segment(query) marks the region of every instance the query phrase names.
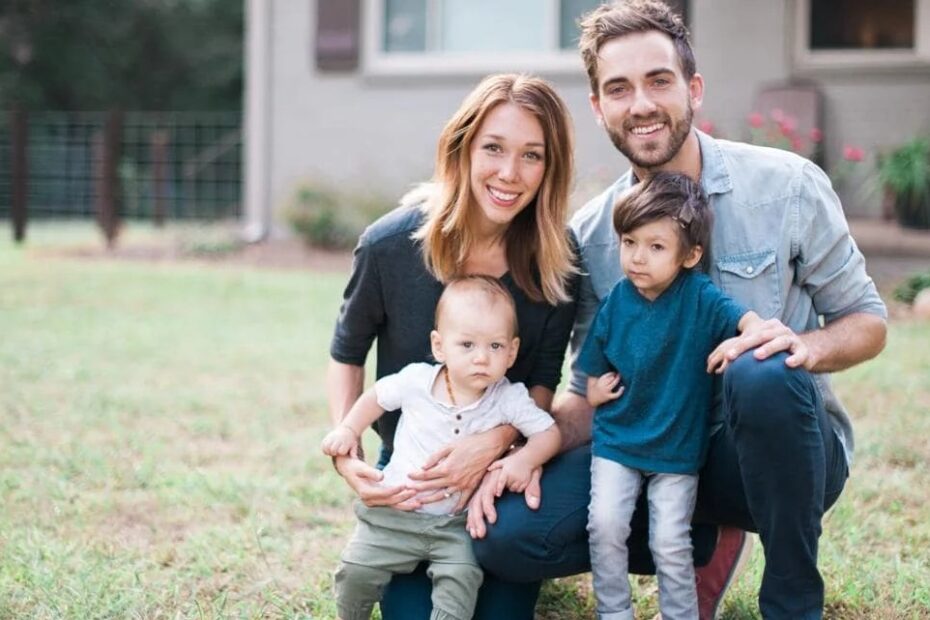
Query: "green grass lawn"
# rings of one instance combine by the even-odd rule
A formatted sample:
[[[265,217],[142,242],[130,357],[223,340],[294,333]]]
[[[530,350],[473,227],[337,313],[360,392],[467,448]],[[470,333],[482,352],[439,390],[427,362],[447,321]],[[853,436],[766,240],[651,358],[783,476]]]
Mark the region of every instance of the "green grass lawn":
[[[323,389],[329,337],[346,275],[289,271],[263,271],[180,262],[158,263],[50,258],[43,249],[95,242],[93,230],[81,227],[32,227],[27,248],[13,248],[4,229],[0,246],[0,618],[331,618],[335,614],[330,593],[331,572],[351,526],[350,494],[317,450],[328,424]],[[820,561],[827,584],[828,618],[930,618],[930,414],[930,324],[898,322],[891,325],[888,349],[879,359],[837,376],[838,391],[854,412],[858,434],[857,460],[845,494],[825,522]],[[588,617],[592,609],[589,582],[583,577],[547,584],[538,616],[546,619]],[[762,557],[757,545],[752,567],[727,600],[725,618],[758,618],[755,599]],[[654,614],[654,579],[636,580],[641,618]]]

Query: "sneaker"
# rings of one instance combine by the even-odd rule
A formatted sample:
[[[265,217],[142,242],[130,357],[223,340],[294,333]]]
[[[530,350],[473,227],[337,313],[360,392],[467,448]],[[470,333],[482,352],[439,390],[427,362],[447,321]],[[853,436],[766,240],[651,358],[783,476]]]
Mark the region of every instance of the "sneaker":
[[[710,561],[704,566],[695,568],[699,615],[700,620],[712,620],[716,618],[726,591],[744,569],[751,554],[752,539],[744,530],[728,526],[719,526],[717,543]]]

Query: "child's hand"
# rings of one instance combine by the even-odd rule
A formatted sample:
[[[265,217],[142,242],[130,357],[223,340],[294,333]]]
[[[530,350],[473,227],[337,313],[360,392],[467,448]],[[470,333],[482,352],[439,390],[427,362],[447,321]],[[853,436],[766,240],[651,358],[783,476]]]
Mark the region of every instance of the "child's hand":
[[[344,425],[340,426],[329,432],[324,438],[321,445],[323,453],[329,456],[343,456],[347,455],[357,459],[358,455],[359,437],[352,429]]]
[[[742,337],[734,336],[721,342],[708,356],[706,372],[711,373],[722,374],[734,358],[733,352],[737,350],[733,345]]]
[[[524,492],[531,480],[535,466],[522,457],[519,450],[509,456],[494,462],[489,466],[488,471],[500,470],[494,495],[500,498],[505,488],[516,493]]]
[[[621,378],[618,372],[609,372],[597,377],[589,377],[587,387],[587,400],[592,407],[597,407],[606,402],[617,399],[623,394],[625,387],[621,385]]]

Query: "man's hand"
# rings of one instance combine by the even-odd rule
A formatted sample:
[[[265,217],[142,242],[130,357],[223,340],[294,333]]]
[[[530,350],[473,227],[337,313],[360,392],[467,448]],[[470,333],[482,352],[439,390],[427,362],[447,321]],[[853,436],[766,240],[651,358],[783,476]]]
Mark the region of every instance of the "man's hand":
[[[780,352],[787,351],[789,355],[784,363],[791,368],[804,368],[811,371],[817,363],[803,337],[797,334],[777,319],[768,319],[752,331],[724,341],[708,357],[707,372],[721,372],[731,362],[748,350],[755,349],[753,356],[760,361]]]
[[[345,425],[341,425],[328,433],[324,438],[321,445],[323,453],[333,457],[338,456],[350,456],[353,458],[358,458],[359,437],[352,429]]]
[[[487,532],[487,524],[494,524],[498,518],[494,503],[497,497],[496,491],[501,469],[492,469],[484,478],[468,504],[466,527],[471,537],[476,539],[483,538]],[[540,483],[542,468],[537,467],[532,472],[530,480],[523,492],[526,503],[529,508],[535,510],[539,507],[541,494]]]
[[[487,472],[487,468],[504,452],[511,439],[513,431],[502,433],[503,426],[488,432],[465,437],[437,451],[425,462],[420,471],[411,473],[407,476],[414,482],[407,486],[417,491],[436,491],[431,495],[424,496],[419,500],[424,504],[442,500],[456,493],[461,493],[460,499],[453,512],[459,512],[467,503]],[[507,439],[507,444],[502,444],[501,439]]]
[[[334,458],[335,468],[364,504],[370,507],[377,506],[387,506],[401,510],[411,511],[420,507],[421,503],[414,498],[416,491],[402,486],[384,487],[379,484],[383,477],[383,473],[377,469],[370,466],[361,460],[345,456],[338,456]]]
[[[619,373],[615,372],[609,372],[597,377],[589,377],[587,385],[587,399],[589,404],[593,407],[597,407],[611,400],[615,400],[623,394],[625,387],[621,385],[621,377]]]

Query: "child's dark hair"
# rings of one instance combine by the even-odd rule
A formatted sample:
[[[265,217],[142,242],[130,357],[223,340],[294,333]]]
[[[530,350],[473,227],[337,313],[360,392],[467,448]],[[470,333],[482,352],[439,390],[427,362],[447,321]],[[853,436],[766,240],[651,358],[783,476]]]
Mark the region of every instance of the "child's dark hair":
[[[713,215],[700,185],[682,173],[660,172],[641,182],[617,200],[613,212],[613,223],[615,231],[621,236],[649,223],[668,217],[678,224],[681,255],[685,255],[697,246],[701,246],[704,258],[709,257]]]
[[[434,327],[438,330],[440,317],[449,297],[454,293],[470,292],[483,294],[489,302],[500,301],[504,303],[510,316],[512,328],[512,334],[515,338],[518,334],[518,325],[515,300],[509,291],[499,279],[492,276],[477,274],[470,274],[456,277],[448,281],[437,303],[434,319]]]

